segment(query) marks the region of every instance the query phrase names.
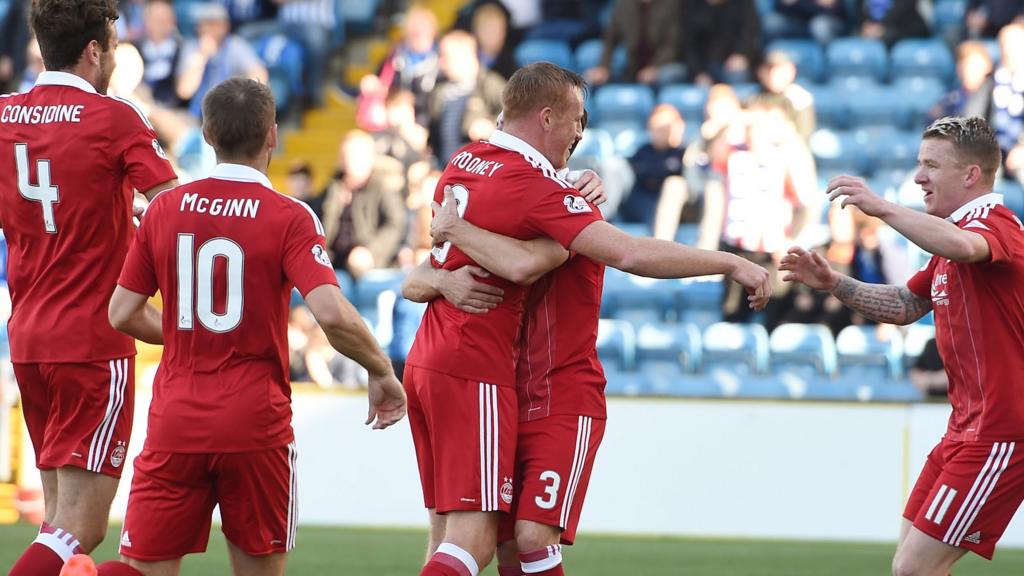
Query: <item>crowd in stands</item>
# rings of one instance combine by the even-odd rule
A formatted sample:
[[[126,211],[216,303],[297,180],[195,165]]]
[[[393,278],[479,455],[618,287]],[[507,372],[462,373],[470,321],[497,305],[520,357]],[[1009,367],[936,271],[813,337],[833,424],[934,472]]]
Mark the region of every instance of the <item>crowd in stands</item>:
[[[199,132],[199,103],[205,91],[224,78],[243,75],[268,81],[280,99],[282,117],[322,104],[325,90],[339,90],[355,97],[358,128],[344,135],[333,175],[314,174],[311,162],[292,164],[284,191],[306,201],[322,219],[342,285],[401,360],[404,341],[401,299],[379,300],[382,289],[395,289],[404,270],[429,254],[430,197],[445,162],[463,144],[488,137],[494,129],[503,84],[519,65],[543,59],[580,71],[592,86],[587,102],[591,123],[570,165],[594,169],[604,177],[609,200],[601,211],[631,232],[737,253],[774,270],[784,249],[795,244],[820,250],[833,266],[868,282],[902,283],[928,257],[875,219],[827,203],[823,183],[840,172],[864,175],[877,192],[905,204],[922,207],[922,194],[912,181],[920,132],[932,118],[953,113],[986,116],[999,134],[1005,165],[997,188],[1013,210],[1024,208],[1024,0],[475,0],[464,3],[453,28],[442,30],[433,11],[415,2],[376,0],[121,0],[118,76],[111,89],[140,103],[185,176],[205,174],[213,162]],[[791,288],[777,280],[775,298],[765,313],[752,315],[734,290],[721,294],[721,310],[698,324],[702,331],[717,320],[764,325],[768,334],[789,323],[823,323],[834,338],[850,325],[866,325],[831,297]],[[0,88],[28,89],[42,64],[25,28],[22,0],[0,0]],[[325,356],[326,345],[309,338],[309,318],[300,311],[293,316],[296,373],[324,385],[358,382],[349,366]],[[329,63],[355,39],[386,36],[390,25],[396,39],[386,57],[355,86],[347,86]],[[344,21],[355,5],[369,5],[375,16],[366,27]],[[672,322],[686,315],[666,314],[655,319]]]

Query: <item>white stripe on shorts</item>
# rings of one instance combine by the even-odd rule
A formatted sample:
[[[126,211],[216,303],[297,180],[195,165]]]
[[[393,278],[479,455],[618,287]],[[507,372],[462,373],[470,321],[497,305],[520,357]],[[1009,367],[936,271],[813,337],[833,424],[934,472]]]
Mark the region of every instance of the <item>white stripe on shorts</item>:
[[[498,475],[499,436],[498,431],[498,401],[497,386],[481,382],[479,391],[480,431],[480,451],[481,511],[498,511],[498,492],[499,488]]]
[[[560,517],[560,526],[564,528],[568,525],[571,514],[573,500],[581,477],[586,465],[592,426],[592,418],[579,415],[576,442],[569,484],[564,495]]]
[[[128,358],[109,360],[110,378],[110,389],[108,395],[108,405],[103,419],[93,434],[87,459],[87,471],[100,472],[111,441],[114,430],[124,402],[124,393],[128,377]]]
[[[288,446],[289,468],[289,492],[288,515],[288,532],[286,544],[286,551],[290,551],[295,546],[297,523],[297,449],[296,444],[293,440]]]
[[[989,496],[993,492],[1000,475],[1006,469],[1014,448],[1014,443],[997,442],[993,444],[990,454],[958,511],[942,541],[953,546],[959,546]]]

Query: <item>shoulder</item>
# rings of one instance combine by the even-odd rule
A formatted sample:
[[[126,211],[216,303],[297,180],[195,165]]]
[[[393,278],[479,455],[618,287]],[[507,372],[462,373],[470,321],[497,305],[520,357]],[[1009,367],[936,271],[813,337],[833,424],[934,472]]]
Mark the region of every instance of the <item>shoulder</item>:
[[[133,130],[143,129],[151,131],[154,131],[154,127],[138,105],[127,99],[116,96],[106,95],[97,95],[97,97],[104,107],[109,110],[113,127],[117,128]]]
[[[310,230],[321,236],[325,235],[323,226],[319,218],[309,205],[303,201],[281,193],[273,192],[274,201],[281,214],[285,217],[286,221]]]

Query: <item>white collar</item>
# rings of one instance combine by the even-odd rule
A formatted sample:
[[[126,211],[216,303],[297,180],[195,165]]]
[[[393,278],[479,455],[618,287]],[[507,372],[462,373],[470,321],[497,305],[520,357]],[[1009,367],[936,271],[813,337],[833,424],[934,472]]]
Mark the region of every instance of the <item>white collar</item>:
[[[97,93],[95,87],[83,78],[71,73],[59,71],[42,71],[37,78],[35,86],[50,85],[74,87],[90,93]]]
[[[957,223],[973,210],[982,206],[994,204],[1002,205],[1004,202],[1004,195],[997,193],[988,193],[970,201],[955,211],[947,218],[950,222]]]
[[[489,140],[491,144],[518,152],[528,157],[541,164],[541,167],[554,172],[553,166],[548,159],[531,145],[523,140],[506,132],[499,130],[495,130]]]
[[[235,181],[259,183],[267,188],[273,189],[272,184],[266,175],[252,167],[238,164],[228,163],[219,163],[210,174],[210,178]]]

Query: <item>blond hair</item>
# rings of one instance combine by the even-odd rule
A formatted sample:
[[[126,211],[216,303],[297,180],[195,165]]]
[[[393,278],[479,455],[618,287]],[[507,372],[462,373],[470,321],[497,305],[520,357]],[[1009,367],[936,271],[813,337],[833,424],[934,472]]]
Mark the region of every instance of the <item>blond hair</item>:
[[[952,143],[954,147],[959,160],[968,164],[975,164],[980,166],[985,176],[993,180],[1001,162],[1001,151],[993,131],[987,122],[980,117],[947,116],[936,120],[924,130],[922,139],[941,139]]]
[[[587,87],[585,80],[578,74],[551,63],[541,61],[525,66],[516,71],[509,80],[502,93],[502,103],[505,122],[520,118],[532,111],[547,107],[559,110],[566,110],[572,103],[571,97],[567,88],[575,88],[585,96]]]

